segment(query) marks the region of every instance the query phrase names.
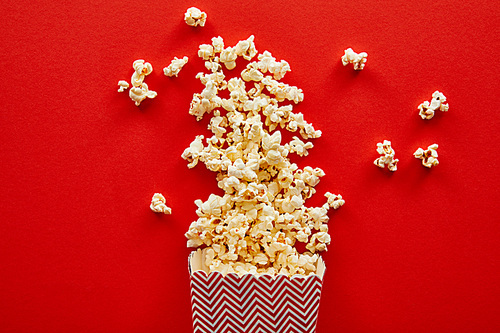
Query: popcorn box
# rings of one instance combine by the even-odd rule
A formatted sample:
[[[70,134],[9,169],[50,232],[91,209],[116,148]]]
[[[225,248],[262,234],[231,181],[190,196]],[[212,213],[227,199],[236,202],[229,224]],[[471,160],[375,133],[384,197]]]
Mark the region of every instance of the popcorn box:
[[[208,270],[202,259],[201,250],[191,252],[189,259],[189,266],[191,285],[191,298],[194,333],[255,333],[259,332],[272,333],[305,333],[315,332],[318,314],[325,265],[322,259],[318,260],[316,275],[306,276],[296,275],[291,278],[282,274],[275,277],[266,274],[259,276],[251,274],[246,274],[240,277],[238,274],[230,273],[224,276],[218,272],[207,274]]]

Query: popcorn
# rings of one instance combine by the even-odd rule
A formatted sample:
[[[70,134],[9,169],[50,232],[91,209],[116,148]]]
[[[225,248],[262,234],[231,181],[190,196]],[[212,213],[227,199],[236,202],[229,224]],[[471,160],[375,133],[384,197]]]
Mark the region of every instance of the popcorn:
[[[122,92],[129,88],[129,83],[127,81],[121,80],[118,83],[119,88],[118,91],[118,92]]]
[[[279,80],[283,78],[286,73],[291,70],[289,65],[287,61],[282,60],[279,62],[277,62],[275,57],[273,57],[271,53],[266,51],[257,57],[259,61],[257,64],[257,68],[263,73],[265,73],[268,71],[273,74],[275,80]]]
[[[154,98],[158,95],[155,91],[149,90],[148,85],[143,82],[146,76],[150,74],[153,69],[151,64],[140,59],[133,62],[134,72],[132,76],[131,81],[133,87],[129,91],[129,97],[134,101],[136,106],[139,106],[142,101],[147,98]],[[126,90],[129,86],[128,82],[121,80],[118,83],[119,87],[118,92],[122,92]]]
[[[188,167],[192,168],[196,166],[201,155],[204,149],[204,146],[202,141],[205,137],[202,135],[196,137],[194,141],[191,143],[189,147],[185,149],[181,157],[189,162]]]
[[[208,44],[203,44],[199,46],[198,56],[203,59],[206,60],[212,59],[215,55],[214,48],[212,45]]]
[[[365,52],[358,53],[354,52],[351,48],[345,49],[345,53],[341,58],[343,65],[345,66],[350,63],[352,63],[354,67],[354,70],[363,70],[364,67],[367,60],[367,53]]]
[[[212,42],[214,53],[221,53],[224,48],[224,43],[223,38],[219,36],[220,37],[214,37],[212,38]]]
[[[235,61],[237,57],[236,50],[236,49],[232,47],[228,47],[224,49],[223,49],[220,55],[219,61],[223,63],[228,70],[232,70],[236,67],[236,63]]]
[[[188,57],[184,56],[181,60],[176,57],[171,61],[170,65],[164,68],[163,70],[165,75],[170,77],[175,76],[177,77],[180,71],[183,67],[188,61]]]
[[[188,8],[184,16],[184,21],[185,19],[186,24],[196,27],[197,26],[204,26],[206,21],[207,15],[206,13],[202,11],[195,7],[192,7]]]
[[[340,194],[336,195],[329,192],[326,192],[325,195],[327,198],[328,199],[327,204],[332,208],[336,210],[337,209],[344,205],[345,202]]]
[[[241,78],[245,81],[261,81],[264,77],[264,76],[260,71],[255,68],[249,67],[247,67],[241,74]]]
[[[430,168],[439,164],[438,158],[437,147],[438,149],[438,144],[433,144],[429,146],[428,146],[427,150],[423,150],[422,148],[418,148],[415,152],[414,154],[415,158],[421,159],[424,166]]]
[[[272,54],[268,51],[264,51],[262,54],[258,55],[258,59],[259,61],[257,64],[259,70],[263,72],[261,73],[266,73],[269,69],[270,65],[274,62],[275,62],[276,58],[272,56]]]
[[[191,103],[189,113],[196,116],[197,120],[201,120],[205,113],[210,113],[214,109],[222,105],[222,99],[217,96],[217,90],[218,83],[215,81],[210,79],[206,81],[204,90],[199,94],[195,94]]]
[[[142,101],[147,98],[154,98],[158,95],[155,91],[151,91],[148,89],[148,85],[145,83],[141,83],[143,84],[139,87],[134,87],[129,90],[129,94],[130,98],[134,101],[136,106],[139,106]]]
[[[294,136],[292,141],[284,146],[291,152],[296,153],[300,156],[305,156],[309,155],[307,150],[313,148],[313,144],[310,142],[305,143],[301,140],[298,137]]]
[[[443,104],[446,102],[446,98],[440,91],[435,91],[432,95],[432,99],[430,103],[426,101],[422,103],[418,106],[419,111],[419,115],[420,115],[422,119],[431,119],[434,117],[435,111],[439,110],[445,112],[447,112],[449,108],[449,104]]]
[[[150,205],[150,209],[155,212],[158,213],[171,214],[171,208],[170,208],[166,205],[166,201],[164,196],[160,193],[155,193],[152,198],[151,204]]]
[[[133,64],[134,72],[131,79],[132,85],[135,87],[141,87],[145,78],[145,76],[149,75],[152,71],[153,69],[151,64],[141,59],[134,61]]]
[[[278,102],[283,102],[285,99],[293,101],[297,104],[303,100],[304,96],[302,90],[294,86],[290,86],[273,79],[269,76],[267,76],[261,81],[266,85],[266,89],[272,94],[275,95]]]
[[[306,249],[310,250],[313,254],[314,253],[318,251],[326,251],[327,249],[327,245],[329,245],[331,240],[331,238],[328,233],[328,226],[326,225],[322,225],[319,232],[317,232],[311,236],[310,242],[306,245]]]
[[[316,192],[314,188],[325,174],[320,168],[305,167],[301,170],[287,158],[290,152],[306,157],[314,143],[302,141],[297,135],[290,142],[282,144],[282,133],[277,128],[294,132],[298,131],[304,140],[321,137],[321,132],[305,121],[302,113],[295,113],[292,104],[280,105],[286,101],[300,102],[304,99],[302,89],[278,81],[291,69],[285,60],[278,61],[267,51],[257,56],[258,61],[251,61],[257,54],[254,43],[254,37],[250,36],[233,47],[224,45],[222,37],[212,37],[212,44],[201,44],[198,54],[205,62],[205,67],[210,73],[200,73],[196,75],[204,86],[202,91],[194,94],[189,111],[198,120],[209,114],[208,129],[213,133],[210,138],[198,135],[182,155],[191,169],[201,161],[209,170],[216,172],[217,185],[222,193],[210,195],[206,201],[196,200],[198,219],[192,222],[186,234],[188,247],[206,246],[202,251],[204,262],[210,272],[233,273],[304,275],[314,274],[319,256],[314,253],[325,250],[330,241],[327,224],[329,210],[338,208],[344,204],[343,196],[326,193],[327,202],[319,207],[304,207],[305,201]],[[239,77],[233,77],[226,82],[222,64],[229,70],[234,69],[238,55],[250,61]],[[306,244],[307,252],[299,253],[295,247],[297,241]],[[224,99],[218,95],[225,90],[227,94]]]
[[[383,143],[377,143],[377,152],[382,155],[384,155],[378,158],[374,161],[374,164],[381,168],[384,168],[386,164],[388,168],[391,171],[396,171],[397,169],[397,163],[399,160],[394,158],[395,153],[392,147],[391,146],[391,142],[385,139]]]
[[[239,41],[235,47],[234,50],[236,54],[236,55],[241,56],[246,60],[250,60],[258,53],[255,47],[254,41],[254,37],[252,34],[247,40]]]

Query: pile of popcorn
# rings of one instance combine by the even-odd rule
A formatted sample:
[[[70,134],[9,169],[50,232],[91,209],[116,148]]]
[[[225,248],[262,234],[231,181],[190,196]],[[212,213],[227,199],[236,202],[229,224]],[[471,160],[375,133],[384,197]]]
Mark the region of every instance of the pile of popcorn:
[[[205,87],[202,91],[193,95],[189,113],[200,120],[207,115],[211,116],[208,128],[213,134],[209,139],[199,134],[181,156],[188,161],[188,167],[193,169],[200,161],[210,170],[217,173],[218,187],[224,191],[223,196],[211,194],[206,201],[196,200],[198,220],[192,222],[186,235],[188,247],[201,247],[205,263],[211,272],[265,274],[306,275],[315,274],[318,252],[326,250],[330,240],[328,232],[329,208],[337,209],[345,203],[340,195],[326,193],[327,201],[320,207],[305,207],[304,202],[316,192],[315,187],[325,174],[320,168],[305,167],[301,169],[288,159],[291,152],[305,157],[314,144],[305,140],[321,137],[321,132],[304,120],[303,114],[293,112],[293,105],[302,101],[304,97],[302,90],[279,81],[291,68],[285,60],[277,61],[268,50],[258,55],[254,42],[254,35],[232,46],[225,46],[222,37],[212,38],[212,43],[200,45],[198,54],[204,61],[208,73],[198,73],[197,77]],[[230,70],[235,68],[238,56],[250,61],[240,75],[227,80],[222,67]],[[298,131],[301,137],[295,136],[289,143],[283,143],[279,128],[294,132]],[[297,242],[303,243],[307,251],[300,254],[295,246]],[[230,93],[228,98],[221,97],[219,93],[226,90]]]

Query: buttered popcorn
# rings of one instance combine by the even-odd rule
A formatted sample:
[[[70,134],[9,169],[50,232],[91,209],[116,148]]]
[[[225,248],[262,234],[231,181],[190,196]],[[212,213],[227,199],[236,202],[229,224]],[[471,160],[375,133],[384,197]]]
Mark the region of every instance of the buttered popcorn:
[[[315,187],[325,174],[320,168],[305,167],[301,169],[288,158],[291,152],[305,157],[313,145],[308,139],[320,137],[322,133],[304,120],[303,114],[293,112],[293,104],[280,105],[283,101],[301,102],[304,97],[301,89],[278,81],[290,70],[288,63],[283,60],[279,62],[267,51],[261,54],[243,70],[240,77],[234,77],[226,81],[222,65],[228,69],[235,68],[238,56],[250,61],[259,53],[255,50],[254,37],[250,36],[233,47],[225,45],[221,37],[212,38],[212,44],[201,44],[198,54],[204,61],[209,73],[200,73],[196,76],[205,87],[201,92],[194,94],[189,111],[198,121],[208,114],[211,118],[207,127],[213,134],[209,139],[199,134],[182,155],[191,169],[201,162],[210,170],[215,172],[219,188],[223,191],[222,195],[211,194],[206,201],[196,200],[198,219],[191,224],[186,234],[188,247],[204,246],[203,253],[204,261],[210,271],[218,271],[224,274],[233,273],[307,275],[315,273],[318,252],[326,250],[331,241],[327,226],[329,208],[337,209],[345,203],[341,196],[327,193],[327,201],[322,207],[305,207],[304,202],[316,192]],[[295,136],[289,143],[283,143],[281,130],[299,131],[302,139]],[[297,242],[303,243],[308,250],[300,254],[295,247]],[[221,97],[224,90],[228,92]]]
[[[382,155],[374,161],[374,164],[383,169],[386,165],[390,171],[397,171],[397,164],[399,160],[394,158],[395,152],[391,145],[391,142],[385,139],[383,143],[377,143],[377,152]]]

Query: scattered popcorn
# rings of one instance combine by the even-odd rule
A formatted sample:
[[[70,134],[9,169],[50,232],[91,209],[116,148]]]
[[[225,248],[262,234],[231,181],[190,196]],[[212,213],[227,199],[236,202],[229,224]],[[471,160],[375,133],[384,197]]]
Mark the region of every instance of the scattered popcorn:
[[[421,159],[424,166],[430,168],[439,164],[438,158],[437,147],[438,149],[438,144],[433,144],[429,146],[428,146],[427,150],[423,150],[422,148],[418,148],[415,152],[414,154],[415,158]]]
[[[422,119],[431,119],[434,117],[435,111],[439,110],[445,112],[447,112],[449,108],[448,104],[443,104],[446,102],[446,98],[440,91],[435,91],[432,95],[432,99],[430,103],[427,100],[418,106],[419,111],[419,115],[420,115]]]
[[[121,80],[118,83],[119,88],[118,91],[118,92],[122,92],[129,88],[129,83],[127,81]]]
[[[142,101],[147,98],[154,98],[158,95],[155,91],[149,90],[148,85],[143,82],[146,76],[150,74],[153,69],[151,64],[140,59],[133,62],[134,72],[131,79],[132,87],[129,91],[129,97],[134,101],[136,106],[139,106]],[[126,90],[129,86],[128,82],[121,79],[118,83],[119,87],[118,92],[122,92]]]
[[[161,193],[155,193],[152,198],[152,199],[150,207],[151,210],[157,213],[171,214],[171,208],[170,208],[166,205],[166,201],[164,197]]]
[[[210,272],[233,273],[304,275],[314,274],[318,257],[317,252],[325,251],[331,240],[328,234],[329,208],[337,209],[344,204],[343,196],[326,193],[327,202],[320,207],[304,207],[305,201],[316,192],[314,188],[325,174],[320,168],[305,167],[300,169],[288,159],[289,153],[307,156],[314,143],[303,141],[296,136],[288,143],[282,142],[282,133],[277,128],[299,133],[304,140],[321,137],[321,132],[305,121],[302,113],[294,113],[292,104],[280,105],[286,101],[300,102],[304,99],[302,89],[277,81],[291,68],[285,60],[279,62],[267,51],[257,56],[257,61],[250,62],[239,77],[234,77],[226,81],[222,66],[229,70],[235,68],[238,55],[249,61],[257,55],[254,44],[254,37],[250,36],[233,47],[225,46],[222,37],[214,37],[211,44],[201,44],[198,54],[205,62],[205,66],[210,73],[200,73],[196,76],[204,86],[202,91],[194,94],[189,111],[198,120],[209,114],[208,128],[213,134],[209,139],[199,134],[182,155],[191,169],[201,161],[209,170],[216,172],[217,185],[224,193],[219,195],[211,194],[206,201],[196,200],[198,219],[191,224],[186,234],[188,247],[206,246],[201,253]],[[306,253],[299,253],[294,245],[297,241],[306,244]],[[223,99],[218,94],[225,90],[229,93]]]
[[[204,26],[206,21],[207,15],[206,13],[202,11],[195,7],[192,7],[188,8],[184,16],[184,21],[185,19],[186,24],[196,27],[197,26]]]
[[[392,147],[391,146],[391,142],[385,139],[383,143],[377,143],[377,152],[382,155],[384,155],[378,158],[374,161],[374,164],[381,168],[384,168],[386,164],[388,168],[391,171],[396,171],[397,169],[397,163],[399,160],[394,158],[395,153]]]
[[[362,70],[365,66],[367,59],[367,53],[365,52],[358,53],[354,52],[351,48],[345,49],[345,53],[341,58],[343,65],[345,66],[350,63],[352,63],[354,67],[354,70]]]
[[[170,77],[175,76],[177,77],[180,71],[183,67],[188,61],[188,57],[184,56],[181,60],[176,57],[172,60],[169,66],[164,68],[163,70],[165,75]]]

